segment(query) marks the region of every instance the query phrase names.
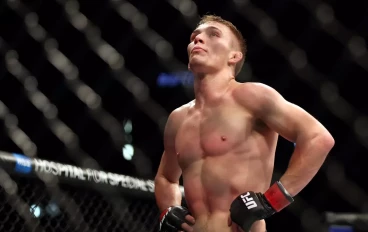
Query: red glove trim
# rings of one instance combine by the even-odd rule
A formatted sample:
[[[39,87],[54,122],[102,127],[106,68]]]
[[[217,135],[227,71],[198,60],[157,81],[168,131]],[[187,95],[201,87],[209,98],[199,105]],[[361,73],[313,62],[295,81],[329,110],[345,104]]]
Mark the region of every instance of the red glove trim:
[[[264,194],[265,197],[273,209],[277,212],[281,211],[282,209],[286,207],[294,201],[290,194],[288,193],[281,183],[281,182],[278,181],[272,185]]]
[[[166,209],[160,214],[160,221],[162,221],[162,220],[168,212],[169,210],[170,212],[171,207],[170,207]]]

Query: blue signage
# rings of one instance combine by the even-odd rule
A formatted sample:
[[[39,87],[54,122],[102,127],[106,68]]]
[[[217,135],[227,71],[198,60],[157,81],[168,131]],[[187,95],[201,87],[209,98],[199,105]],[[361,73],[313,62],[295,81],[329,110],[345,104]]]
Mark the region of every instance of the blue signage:
[[[14,153],[13,152],[13,156],[14,156],[16,160],[15,171],[19,173],[29,174],[32,170],[32,160],[28,157],[20,154]]]

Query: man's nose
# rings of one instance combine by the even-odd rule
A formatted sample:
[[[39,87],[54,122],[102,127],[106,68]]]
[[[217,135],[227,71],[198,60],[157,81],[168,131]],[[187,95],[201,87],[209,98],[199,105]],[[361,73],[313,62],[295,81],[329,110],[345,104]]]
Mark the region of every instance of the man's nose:
[[[202,43],[203,45],[204,41],[201,35],[199,34],[195,37],[194,42],[194,44],[201,43]]]

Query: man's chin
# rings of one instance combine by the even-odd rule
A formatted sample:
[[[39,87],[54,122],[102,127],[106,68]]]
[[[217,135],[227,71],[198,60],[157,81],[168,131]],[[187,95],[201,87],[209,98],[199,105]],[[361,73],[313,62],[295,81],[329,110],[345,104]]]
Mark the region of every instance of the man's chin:
[[[204,62],[196,61],[191,61],[189,64],[190,70],[194,73],[201,73],[206,72],[206,71],[208,68],[205,64]]]

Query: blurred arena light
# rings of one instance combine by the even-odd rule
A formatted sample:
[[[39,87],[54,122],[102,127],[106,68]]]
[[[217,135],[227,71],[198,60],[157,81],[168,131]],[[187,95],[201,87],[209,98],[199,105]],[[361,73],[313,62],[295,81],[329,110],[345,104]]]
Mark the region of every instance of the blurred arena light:
[[[171,75],[166,73],[162,73],[158,76],[157,81],[157,85],[160,87],[176,87],[180,85],[181,85],[181,81],[175,75]]]
[[[348,49],[356,63],[367,71],[368,71],[368,58],[367,47],[365,39],[357,34],[353,31],[347,28],[335,17],[335,13],[333,9],[329,4],[314,0],[298,0],[299,3],[309,10],[311,14],[315,17],[317,22],[320,24],[320,28],[338,41]]]
[[[131,120],[127,120],[124,125],[124,129],[125,133],[129,134],[132,133],[133,127]]]
[[[187,65],[181,62],[174,56],[173,49],[172,45],[164,38],[154,30],[152,29],[146,24],[142,27],[137,28],[134,22],[134,18],[139,18],[146,17],[143,13],[139,11],[136,7],[127,1],[123,0],[110,0],[111,5],[121,17],[132,25],[135,30],[136,36],[149,48],[156,53],[158,59],[163,66],[170,72],[175,72],[178,70],[187,70]],[[135,12],[135,16],[133,18],[131,12]]]
[[[56,203],[52,201],[50,201],[45,208],[45,211],[51,218],[60,215],[61,211],[60,212],[60,208],[57,203]]]
[[[195,2],[191,0],[167,0],[167,2],[181,13],[185,20],[183,21],[187,24],[186,25],[193,29],[197,25],[198,21],[198,11],[197,6]]]
[[[56,0],[59,4],[63,6],[68,20],[77,30],[83,33],[91,49],[103,60],[110,65],[114,77],[130,92],[131,92],[136,101],[137,106],[159,126],[161,133],[163,133],[168,114],[163,107],[151,99],[148,86],[139,78],[124,67],[124,62],[117,62],[118,65],[109,63],[109,59],[106,57],[114,53],[114,56],[118,56],[120,61],[124,61],[124,57],[117,52],[114,48],[101,38],[99,30],[86,16],[79,11],[79,3],[74,0],[64,1]],[[115,10],[130,22],[132,21],[132,16],[126,9],[126,7],[132,11],[136,11],[135,7],[128,3],[124,5],[120,5],[118,0],[112,3]],[[142,34],[141,37],[151,39],[153,39],[151,31],[146,34]],[[102,49],[108,47],[111,52],[109,53],[101,53]],[[83,20],[83,27],[79,26],[78,20]],[[150,39],[148,42],[152,42]]]
[[[345,122],[350,127],[354,127],[354,123],[363,115],[359,111],[340,96],[337,85],[328,81],[327,78],[309,63],[305,51],[300,48],[294,43],[282,35],[277,30],[277,23],[263,11],[249,2],[241,7],[234,9],[237,11],[255,25],[265,36],[263,40],[281,53],[287,59],[294,69],[295,74],[302,80],[313,88],[320,91],[321,98],[329,110],[337,117]],[[322,8],[317,9],[321,18],[326,18],[328,22],[335,22],[333,15],[332,8],[327,5],[323,5]],[[355,134],[360,142],[368,149],[368,140],[364,139],[356,130]],[[365,60],[368,65],[368,59]]]
[[[6,172],[1,168],[0,169],[0,185],[2,190],[4,190],[4,194],[6,195],[8,199],[10,199],[9,203],[14,210],[24,219],[25,225],[30,231],[36,231],[36,230],[38,226],[38,221],[35,220],[35,216],[32,212],[32,208],[19,196],[18,195],[18,190],[19,192],[18,186],[16,182],[12,180],[8,173]]]
[[[134,147],[130,144],[125,144],[123,148],[122,147],[122,152],[123,156],[126,160],[130,160],[128,161],[132,160],[132,159],[134,155]]]
[[[186,71],[182,71],[184,72],[177,72],[169,74],[167,73],[162,73],[158,76],[157,81],[157,85],[160,87],[174,87],[181,86],[192,87],[194,83],[194,77],[192,73],[193,72]]]
[[[38,218],[42,216],[43,212],[42,208],[38,205],[36,204],[34,204],[30,206],[30,211],[33,215],[34,217]]]
[[[37,89],[37,82],[32,80],[32,76],[28,70],[20,63],[15,52],[13,52],[5,42],[1,41],[0,45],[2,53],[6,54],[9,60],[8,64],[17,65],[18,67],[15,72],[12,72],[12,66],[8,67],[8,71],[14,75],[23,85],[29,98],[34,106],[43,113],[45,122],[51,130],[65,145],[67,149],[66,154],[69,154],[72,159],[81,166],[91,168],[100,169],[98,163],[88,155],[79,147],[78,140],[78,136],[64,123],[59,119],[57,109],[46,96]],[[86,103],[89,108],[95,111],[90,111],[91,114],[98,117],[103,126],[108,122],[111,129],[113,117],[109,118],[107,114],[104,115],[102,110],[98,111],[99,107],[90,107],[95,105],[88,104],[92,102],[97,98],[89,97],[94,94],[92,90],[85,85],[82,81],[77,81],[78,70],[57,48],[57,42],[48,36],[46,31],[37,23],[37,15],[29,11],[29,9],[19,1],[9,1],[10,8],[16,12],[25,22],[29,33],[34,39],[42,44],[48,59],[60,72],[64,74],[65,78],[72,90],[82,102]],[[43,176],[38,176],[46,185],[46,189],[49,193],[57,198],[60,202],[61,207],[66,211],[70,218],[70,223],[77,227],[78,226],[88,229],[89,227],[85,222],[79,211],[78,207],[72,199],[64,194],[58,187],[56,179],[50,179]],[[119,131],[121,127],[117,126],[113,129]],[[123,138],[115,134],[114,138]],[[20,213],[26,220],[27,216]],[[39,225],[35,221],[32,225]],[[47,113],[51,110],[52,114]],[[36,32],[41,31],[41,33]],[[119,204],[124,205],[124,203]]]
[[[125,134],[125,139],[127,143],[132,143],[133,139],[132,135],[130,134]]]
[[[30,35],[37,41],[43,44],[44,51],[47,55],[49,61],[64,75],[68,85],[78,98],[87,105],[91,109],[91,113],[94,117],[111,135],[112,140],[122,145],[124,138],[123,134],[119,130],[116,124],[120,124],[112,116],[102,109],[99,110],[98,104],[90,104],[92,99],[98,99],[93,91],[86,84],[79,80],[78,75],[78,68],[73,65],[70,60],[57,49],[57,44],[56,40],[50,37],[47,33],[38,23],[38,17],[19,1],[16,0],[9,3],[9,5],[24,21]],[[11,68],[15,66],[19,67],[14,75],[25,85],[29,98],[38,110],[42,112],[50,128],[59,139],[71,150],[79,150],[77,155],[71,155],[70,157],[83,166],[84,165],[92,165],[91,167],[98,167],[98,164],[78,147],[78,136],[63,122],[57,117],[58,113],[57,108],[44,94],[37,89],[37,82],[27,69],[18,61],[17,53],[6,47],[7,45],[3,42],[1,51],[5,51],[8,62],[9,72],[13,73]],[[37,33],[35,38],[33,31],[42,31],[42,33]]]
[[[144,228],[143,222],[148,219],[152,224],[152,219],[157,211],[153,206],[152,202],[143,196],[152,195],[153,180],[147,180],[96,170],[87,169],[40,159],[31,159],[23,155],[23,159],[28,159],[31,164],[19,163],[11,153],[0,151],[0,161],[6,172],[0,167],[0,192],[8,196],[0,206],[0,212],[9,215],[1,222],[0,229],[6,231],[22,231],[26,225],[30,231],[66,231],[70,228],[77,228],[77,231],[114,231],[118,228],[122,231],[130,231],[126,222],[139,221],[135,225]],[[69,194],[63,196],[55,189],[56,184],[51,181],[59,178],[63,186],[68,185],[67,190]],[[31,167],[30,172],[22,176],[16,175],[17,171],[12,170],[14,165]],[[143,197],[143,199],[124,201],[124,197],[115,195],[123,193]],[[19,187],[10,177],[8,173],[16,176]],[[132,219],[132,212],[138,210],[137,218]],[[43,179],[46,185],[41,184],[37,177]],[[98,230],[91,230],[94,226]],[[103,188],[103,193],[99,190]]]
[[[44,50],[50,62],[64,75],[67,85],[70,89],[90,110],[90,115],[109,133],[112,140],[118,148],[124,141],[124,137],[118,128],[122,128],[117,119],[116,119],[101,107],[101,97],[91,88],[79,78],[79,70],[58,48],[58,42],[48,34],[38,22],[38,15],[29,11],[24,7],[21,9],[15,7],[14,9],[22,16],[23,16],[29,32],[32,35],[36,34],[41,36],[34,38],[43,45]],[[112,50],[105,46],[101,52],[110,54],[110,57],[114,55]],[[42,33],[34,33],[34,31],[42,31]]]
[[[58,118],[58,112],[57,108],[42,92],[38,90],[37,85],[37,81],[25,67],[19,62],[18,58],[17,53],[9,48],[5,41],[1,41],[0,46],[1,47],[0,51],[5,54],[6,61],[7,67],[6,65],[7,70],[17,78],[23,85],[26,93],[30,101],[39,111],[43,113],[45,123],[48,125],[51,130],[60,141],[63,142],[66,147],[70,152],[70,154],[79,149],[78,156],[70,155],[71,158],[82,165],[87,164],[95,166],[98,162],[93,161],[89,156],[81,151],[78,146],[78,136],[63,122]],[[29,151],[25,151],[24,155],[30,153]],[[34,152],[33,156],[36,154]],[[86,163],[87,159],[89,161]]]
[[[23,154],[25,154],[30,157],[35,157],[35,156],[37,152],[37,147],[35,144],[29,137],[25,132],[18,127],[18,121],[17,117],[13,114],[9,112],[9,110],[5,104],[1,101],[0,102],[0,119],[2,119],[5,123],[5,129],[7,132],[12,141],[22,150]]]
[[[353,227],[349,226],[337,225],[333,225],[328,228],[328,232],[353,232],[355,231]]]
[[[148,27],[148,23],[147,16],[140,12],[135,6],[128,2],[124,0],[114,0],[110,1],[112,5],[117,11],[120,15],[124,19],[131,23],[137,34],[144,43],[153,51],[157,54],[159,58],[166,60],[173,58],[173,50],[172,45],[161,36],[153,30]]]

